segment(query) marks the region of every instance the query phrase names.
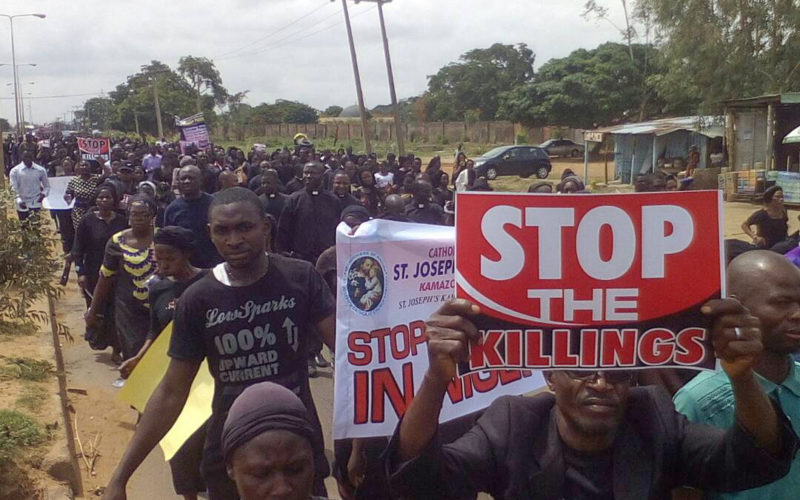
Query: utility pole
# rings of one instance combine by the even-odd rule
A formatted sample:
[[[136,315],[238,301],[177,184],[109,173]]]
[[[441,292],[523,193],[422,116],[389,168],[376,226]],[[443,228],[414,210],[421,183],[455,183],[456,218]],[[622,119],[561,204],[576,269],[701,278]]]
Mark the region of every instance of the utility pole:
[[[22,107],[22,103],[19,85],[15,52],[15,47],[13,23],[13,18],[26,17],[36,17],[42,19],[46,17],[46,14],[36,13],[31,14],[22,14],[14,15],[0,14],[0,17],[8,18],[10,25],[13,73],[15,98],[15,105],[17,125],[17,130],[20,135],[24,133],[24,124],[20,123],[25,119],[21,119],[22,111],[20,108]]]
[[[386,30],[382,5],[393,0],[363,0],[377,3],[381,30],[390,91],[391,101],[393,111],[398,150],[399,157],[404,155],[404,128],[401,122],[395,87],[387,34]],[[356,0],[357,4],[360,0]]]
[[[19,86],[17,71],[18,71],[16,62],[14,37],[13,20],[13,16],[8,16],[10,24],[11,43],[12,55],[13,77],[14,82],[15,104],[17,131],[20,136],[24,133],[24,125],[21,121],[20,109]]]
[[[138,112],[134,110],[133,112],[135,121],[135,129],[137,136],[141,137],[139,125],[138,116]]]
[[[154,95],[155,110],[157,123],[158,133],[158,141],[164,136],[162,121],[160,106],[158,90],[158,76],[154,76],[154,83],[153,87]],[[138,133],[138,126],[137,131]]]
[[[347,6],[346,0],[342,0],[343,11],[344,15],[351,57],[353,68],[360,114],[362,125],[362,131],[364,139],[366,152],[368,154],[372,153],[370,134],[364,102],[359,70],[352,32],[349,14]]]
[[[5,188],[5,159],[4,155],[5,153],[5,149],[3,133],[2,129],[0,127],[0,168],[4,169],[0,174],[0,188]]]

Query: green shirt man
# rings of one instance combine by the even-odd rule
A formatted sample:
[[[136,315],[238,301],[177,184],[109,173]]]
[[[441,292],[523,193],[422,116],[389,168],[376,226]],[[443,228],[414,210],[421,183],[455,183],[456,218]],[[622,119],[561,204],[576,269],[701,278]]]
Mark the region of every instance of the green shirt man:
[[[732,388],[724,371],[717,372],[702,372],[677,392],[674,398],[675,408],[691,421],[704,423],[721,428],[729,428],[734,424],[735,410]],[[761,487],[734,493],[721,494],[717,493],[707,493],[705,499],[746,500],[752,499],[765,500],[775,500],[800,498],[800,452],[795,457],[790,472],[784,477],[770,484]],[[784,412],[790,420],[794,431],[800,435],[800,363],[795,362],[791,365],[787,377],[778,385],[756,374],[757,379],[766,393],[780,404]]]

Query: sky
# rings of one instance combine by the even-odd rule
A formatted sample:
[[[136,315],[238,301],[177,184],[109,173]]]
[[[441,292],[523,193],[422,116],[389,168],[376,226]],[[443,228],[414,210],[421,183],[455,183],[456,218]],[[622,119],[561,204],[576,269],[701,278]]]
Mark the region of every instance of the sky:
[[[88,98],[109,92],[153,59],[175,68],[182,55],[212,58],[221,74],[224,85],[231,93],[249,90],[246,102],[252,105],[283,99],[297,100],[321,109],[331,105],[348,106],[357,102],[341,0],[6,0],[0,3],[0,14],[44,13],[47,18],[23,17],[14,20],[15,45],[26,118],[41,123],[66,118]],[[621,35],[611,22],[581,18],[585,0],[393,0],[384,10],[398,99],[419,95],[426,89],[428,77],[472,48],[485,48],[497,42],[508,44],[526,43],[536,54],[535,68],[554,57],[564,57],[577,48],[593,48],[606,41],[621,41]],[[348,0],[366,105],[371,108],[390,101],[377,9],[375,2]],[[0,16],[0,116],[14,123],[10,33],[8,20]],[[617,0],[599,0],[610,8],[611,21],[622,26],[622,13]]]

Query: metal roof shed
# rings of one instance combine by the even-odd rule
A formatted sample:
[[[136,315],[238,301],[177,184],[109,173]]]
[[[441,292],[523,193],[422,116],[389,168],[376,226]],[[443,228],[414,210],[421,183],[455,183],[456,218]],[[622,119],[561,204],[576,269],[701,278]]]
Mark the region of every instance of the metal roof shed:
[[[800,92],[793,92],[724,101],[727,125],[726,132],[729,162],[733,170],[763,169],[784,171],[789,170],[798,171],[798,167],[792,164],[791,158],[800,153],[800,146],[783,143],[783,138],[800,125]]]
[[[716,116],[688,116],[684,117],[669,118],[602,128],[596,132],[613,135],[615,144],[615,177],[623,181],[632,182],[633,174],[654,172],[660,158],[686,158],[691,147],[697,147],[701,158],[698,167],[703,169],[707,166],[711,141],[725,137],[724,118]]]

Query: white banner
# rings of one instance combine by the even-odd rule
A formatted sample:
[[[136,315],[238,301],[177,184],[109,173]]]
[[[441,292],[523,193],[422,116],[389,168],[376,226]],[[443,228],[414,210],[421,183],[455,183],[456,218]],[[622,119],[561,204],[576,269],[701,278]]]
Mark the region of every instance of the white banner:
[[[63,176],[59,177],[49,177],[48,180],[50,187],[49,195],[42,200],[42,207],[49,210],[68,210],[72,208],[74,204],[74,199],[67,203],[64,198],[65,193],[72,176]]]
[[[454,258],[455,230],[451,227],[373,220],[360,226],[355,235],[350,235],[350,228],[341,223],[337,231],[337,311],[336,364],[334,410],[334,439],[387,436],[392,434],[399,420],[422,381],[428,364],[424,321],[437,309],[454,295]],[[445,422],[484,408],[500,395],[521,394],[541,388],[545,384],[539,371],[496,371],[470,373],[451,382],[444,400],[440,421]]]

